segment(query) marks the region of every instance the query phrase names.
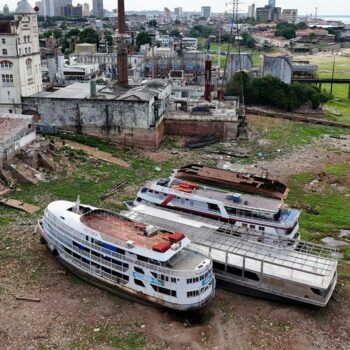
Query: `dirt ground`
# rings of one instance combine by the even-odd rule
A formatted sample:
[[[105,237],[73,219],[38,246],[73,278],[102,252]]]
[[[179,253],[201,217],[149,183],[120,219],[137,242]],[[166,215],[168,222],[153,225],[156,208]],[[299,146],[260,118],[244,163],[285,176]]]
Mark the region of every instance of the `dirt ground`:
[[[109,336],[97,337],[100,332],[106,333],[106,329],[124,336],[137,333],[144,334],[148,342],[141,347],[127,345],[118,348],[125,349],[243,349],[289,349],[349,349],[350,337],[350,286],[348,282],[340,282],[333,298],[327,308],[321,309],[283,304],[236,294],[218,289],[215,301],[204,310],[190,314],[179,314],[127,301],[103,291],[77,279],[69,273],[65,271],[56,259],[39,241],[39,236],[33,234],[33,226],[12,227],[10,234],[16,235],[18,242],[26,243],[28,251],[36,251],[36,261],[43,263],[33,265],[31,261],[21,260],[9,266],[0,265],[0,280],[2,285],[0,316],[0,342],[2,350],[67,349],[93,349],[108,350],[116,347],[109,346]],[[40,302],[17,301],[15,296],[26,296],[40,298]]]
[[[331,301],[325,309],[284,304],[218,290],[214,301],[202,311],[184,314],[151,307],[125,300],[83,282],[66,271],[44,245],[40,245],[38,235],[33,233],[35,229],[35,221],[19,219],[17,223],[9,226],[2,234],[4,238],[0,247],[0,350],[110,350],[114,349],[195,350],[252,350],[256,349],[277,350],[349,349],[350,339],[350,281],[348,277],[341,276]],[[324,139],[271,161],[260,161],[256,165],[269,169],[271,174],[285,180],[293,174],[305,171],[322,170],[327,162],[350,162],[350,140]],[[40,302],[33,302],[16,300],[16,296],[39,298]],[[157,159],[165,159],[171,156],[171,152],[162,152],[153,156]],[[331,148],[342,149],[342,153],[332,151]],[[349,277],[350,264],[345,267]]]

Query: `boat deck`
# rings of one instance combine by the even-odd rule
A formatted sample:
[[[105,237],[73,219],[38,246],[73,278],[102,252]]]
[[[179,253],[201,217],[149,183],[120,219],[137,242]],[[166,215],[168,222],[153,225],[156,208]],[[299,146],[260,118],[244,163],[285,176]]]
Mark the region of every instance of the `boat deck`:
[[[189,198],[193,195],[210,198],[222,202],[226,206],[232,207],[240,209],[255,208],[260,210],[272,212],[277,213],[283,203],[281,200],[252,195],[245,193],[236,192],[241,194],[241,200],[239,203],[235,203],[231,200],[227,198],[227,194],[231,194],[234,192],[229,192],[224,190],[220,190],[215,188],[199,185],[201,186],[190,193],[183,192],[185,198]],[[157,181],[151,181],[145,184],[149,187],[157,185]],[[179,185],[181,181],[177,180],[179,182],[172,184],[171,189],[175,191],[175,190]]]
[[[285,275],[292,279],[297,278],[299,273],[304,273],[311,279],[316,276],[332,278],[337,266],[337,250],[328,247],[307,242],[299,241],[297,249],[289,248],[283,246],[265,244],[256,242],[256,238],[248,234],[237,237],[221,233],[216,229],[204,225],[183,213],[179,214],[173,214],[162,210],[162,219],[159,219],[159,210],[151,207],[141,206],[122,214],[136,221],[148,223],[169,230],[175,225],[191,239],[192,243],[205,247],[210,251],[215,250],[224,254],[228,254],[234,260],[233,256],[238,256],[255,262],[252,266],[256,265],[260,267],[260,263],[266,263],[266,267],[270,272]],[[226,223],[220,226],[225,229],[230,229]]]
[[[235,188],[235,186],[242,186],[248,191],[262,191],[273,198],[282,199],[287,199],[289,189],[282,183],[277,180],[265,178],[256,174],[248,173],[242,173],[207,167],[200,165],[193,164],[183,167],[176,171],[175,177],[186,180],[194,180],[200,182],[204,182],[222,185],[229,188]]]
[[[104,235],[115,238],[124,242],[133,241],[136,246],[152,249],[152,246],[158,243],[165,242],[163,238],[163,234],[159,231],[151,237],[144,235],[146,225],[139,223],[134,223],[107,212],[90,212],[90,213],[81,217],[81,222],[88,227]]]

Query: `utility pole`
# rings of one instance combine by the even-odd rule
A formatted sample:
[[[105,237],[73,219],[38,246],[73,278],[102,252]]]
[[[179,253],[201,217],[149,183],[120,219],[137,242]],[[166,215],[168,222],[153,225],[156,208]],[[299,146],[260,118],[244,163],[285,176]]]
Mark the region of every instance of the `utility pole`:
[[[331,84],[330,93],[332,96],[333,92],[333,85],[335,70],[335,57],[334,59],[332,71],[332,80]]]

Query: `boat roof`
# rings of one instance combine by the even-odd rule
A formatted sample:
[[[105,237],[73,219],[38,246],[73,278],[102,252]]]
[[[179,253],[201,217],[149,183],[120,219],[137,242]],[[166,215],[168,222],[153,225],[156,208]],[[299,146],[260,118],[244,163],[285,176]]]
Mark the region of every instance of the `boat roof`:
[[[86,214],[78,214],[71,210],[75,206],[75,202],[63,201],[55,201],[48,205],[47,210],[53,215],[77,231],[82,235],[86,234],[102,241],[112,243],[131,253],[136,254],[156,260],[161,262],[165,262],[169,260],[180,251],[189,245],[190,241],[187,237],[181,240],[181,245],[176,249],[171,248],[163,253],[152,250],[152,246],[159,243],[167,242],[164,238],[165,233],[161,228],[157,228],[157,233],[153,236],[149,237],[144,235],[143,232],[147,225],[133,222],[126,218],[112,212],[89,206],[82,205],[81,208],[89,208]],[[132,245],[128,244],[128,241],[133,241]],[[205,258],[202,254],[201,256],[202,260]],[[180,231],[176,230],[170,232]]]
[[[227,191],[214,188],[207,186],[203,186],[199,185],[199,188],[195,189],[192,193],[187,193],[174,188],[178,186],[166,187],[172,191],[174,195],[181,196],[181,197],[196,200],[203,201],[203,197],[211,199],[210,203],[221,204],[230,207],[245,210],[258,210],[272,213],[276,213],[280,210],[284,203],[283,201],[276,199],[269,198],[238,192],[234,192],[240,194],[241,200],[238,204],[227,198],[228,195],[233,195],[233,193]],[[157,185],[157,181],[151,181],[145,184],[150,187],[156,190],[160,191],[164,186]]]
[[[261,263],[264,262],[264,273],[271,276],[309,285],[316,288],[326,288],[330,285],[337,267],[336,250],[325,246],[301,241],[297,244],[304,248],[301,251],[286,247],[263,243],[248,239],[243,236],[239,237],[225,234],[218,231],[219,223],[214,224],[209,220],[202,221],[185,213],[172,212],[144,205],[139,205],[131,210],[121,213],[131,219],[170,229],[175,225],[191,239],[191,247],[197,247],[202,252],[206,251],[209,256],[215,260],[227,261],[237,266],[242,266],[242,256],[246,259],[246,268],[259,274],[261,270]]]

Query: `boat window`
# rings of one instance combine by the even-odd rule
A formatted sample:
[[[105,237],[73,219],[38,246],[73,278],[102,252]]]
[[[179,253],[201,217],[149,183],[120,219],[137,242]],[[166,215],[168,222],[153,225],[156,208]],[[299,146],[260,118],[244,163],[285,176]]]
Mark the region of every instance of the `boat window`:
[[[65,220],[65,218],[61,216],[59,217],[63,220]]]
[[[163,294],[169,295],[174,297],[178,296],[177,295],[175,290],[171,290],[166,288],[151,284],[152,288],[156,291]]]
[[[242,223],[242,227],[247,228],[248,226],[248,224],[244,223]]]
[[[321,291],[320,290],[315,288],[311,288],[312,292],[316,294],[317,295],[321,295]]]
[[[176,283],[177,282],[176,278],[172,277],[171,276],[171,281],[172,283]]]
[[[220,211],[219,206],[217,204],[209,203],[208,204],[208,209],[212,211]]]
[[[144,274],[144,273],[143,269],[135,266],[134,269],[135,271],[139,273]]]
[[[214,270],[225,271],[225,265],[221,263],[214,261],[213,264],[213,268],[216,269]]]
[[[145,287],[144,283],[140,280],[138,279],[134,279],[135,284],[139,286]]]
[[[147,262],[150,260],[148,258],[143,256],[137,255],[137,260]]]
[[[255,229],[255,225],[250,225],[251,230],[252,229]]]
[[[259,231],[265,231],[265,227],[259,226]]]
[[[145,187],[144,186],[141,190],[141,193],[143,193],[147,192],[148,189]]]
[[[237,209],[235,208],[229,207],[225,207],[226,210],[228,214],[234,215],[237,214]]]
[[[138,197],[137,197],[136,201],[139,202],[143,201],[142,200],[142,198]]]
[[[191,291],[187,292],[187,297],[194,297],[199,295],[199,290],[194,290],[196,291]]]

